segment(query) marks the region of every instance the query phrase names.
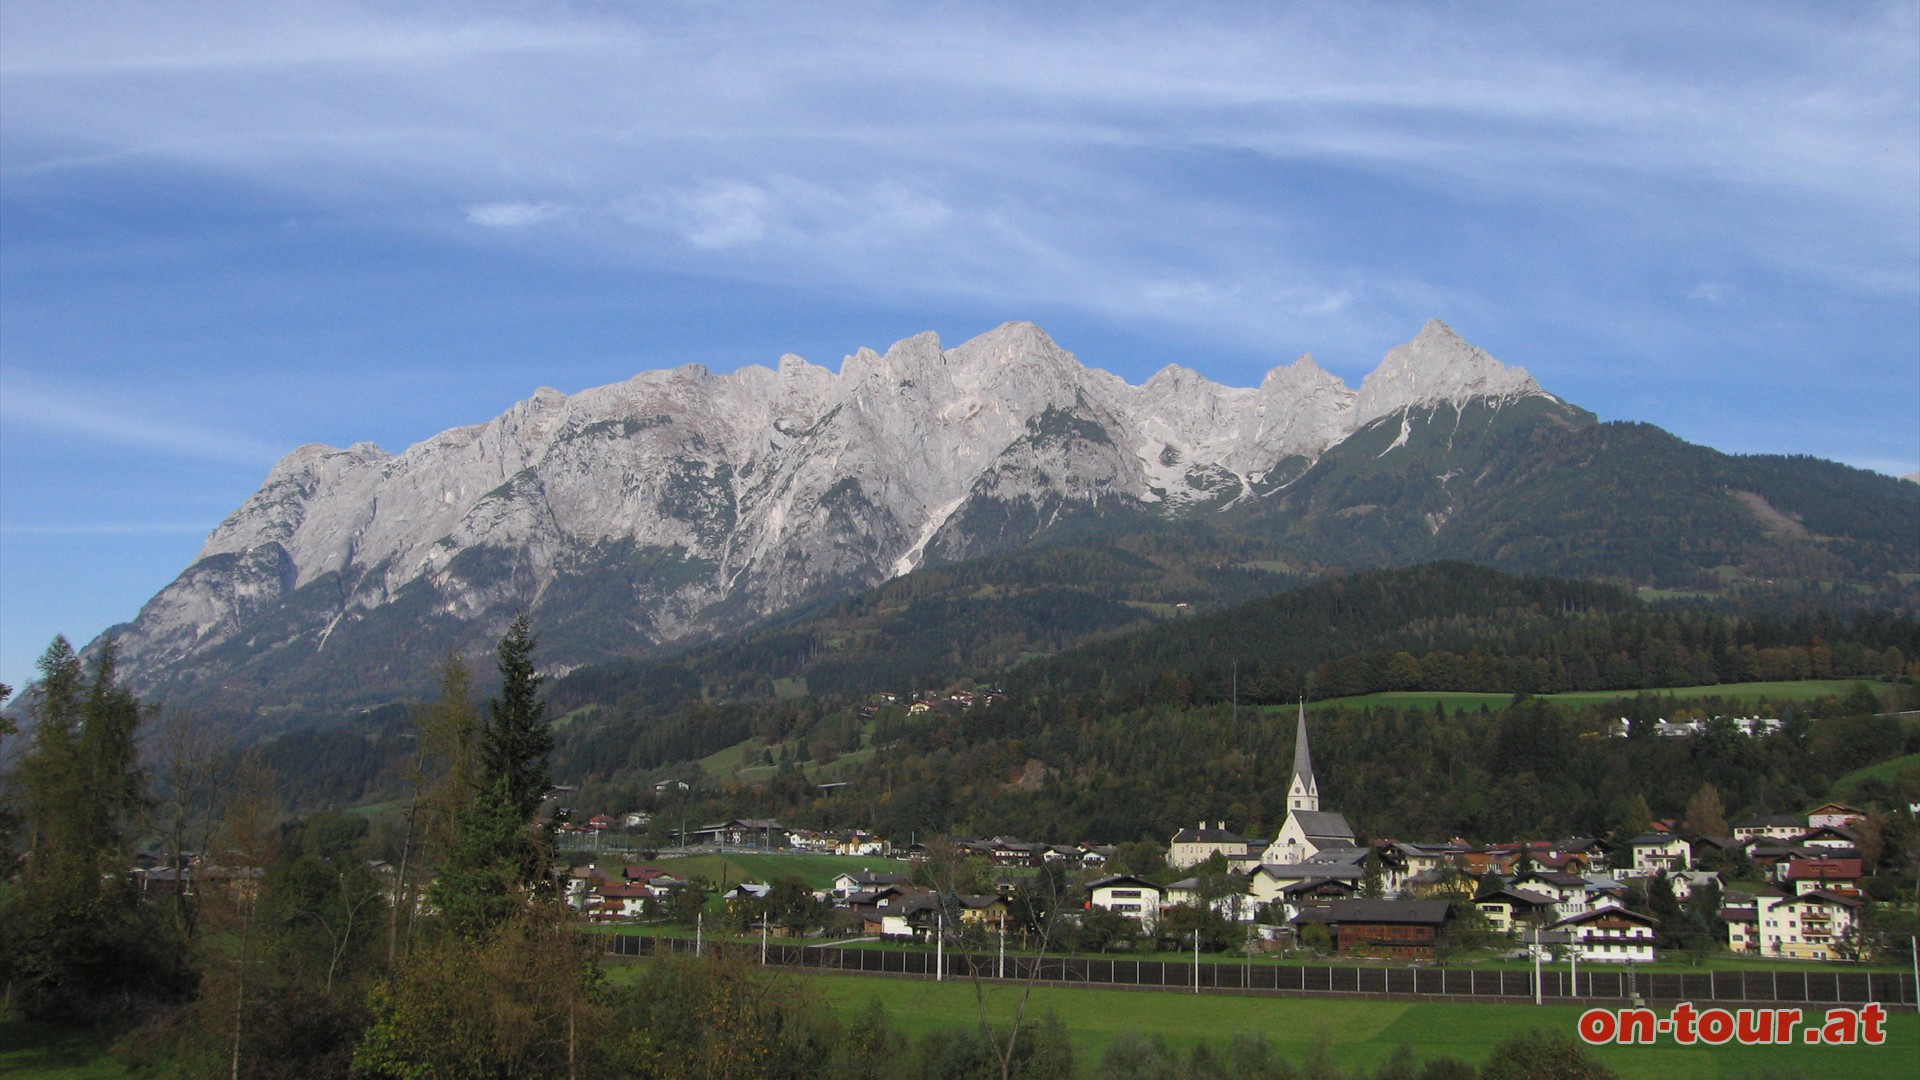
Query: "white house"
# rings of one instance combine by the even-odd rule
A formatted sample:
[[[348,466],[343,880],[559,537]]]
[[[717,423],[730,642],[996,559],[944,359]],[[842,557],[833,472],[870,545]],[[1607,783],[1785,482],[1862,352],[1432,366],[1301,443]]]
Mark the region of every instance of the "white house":
[[[1746,950],[1771,957],[1813,960],[1849,958],[1852,926],[1863,902],[1857,898],[1817,891],[1799,895],[1756,895],[1755,900],[1755,920]]]
[[[1677,835],[1653,833],[1635,837],[1629,844],[1631,873],[1637,876],[1649,876],[1661,872],[1672,873],[1691,868],[1691,849],[1687,841]]]
[[[1210,826],[1204,822],[1193,828],[1181,829],[1172,836],[1167,861],[1169,866],[1182,869],[1197,865],[1217,853],[1230,859],[1247,855],[1248,842],[1240,836],[1225,829],[1223,820]]]
[[[1089,886],[1089,906],[1109,910],[1138,921],[1149,931],[1157,921],[1162,899],[1162,890],[1150,881],[1128,875],[1116,875],[1093,881]]]
[[[1761,815],[1736,822],[1733,827],[1733,838],[1743,842],[1759,839],[1798,840],[1807,830],[1807,825],[1802,820],[1791,815]]]
[[[1808,825],[1810,829],[1830,828],[1846,828],[1856,821],[1862,820],[1867,817],[1866,811],[1846,804],[1835,802],[1828,802],[1810,812],[1808,816]]]
[[[1580,960],[1596,962],[1652,962],[1655,958],[1656,920],[1620,907],[1610,905],[1561,920],[1551,928],[1567,932]]]

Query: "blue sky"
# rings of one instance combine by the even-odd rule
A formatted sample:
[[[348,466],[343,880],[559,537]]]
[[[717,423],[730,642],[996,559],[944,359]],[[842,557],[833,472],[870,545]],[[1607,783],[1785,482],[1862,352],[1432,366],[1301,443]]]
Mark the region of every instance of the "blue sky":
[[[81,642],[124,619],[189,563],[206,535],[295,445],[371,440],[395,452],[443,428],[487,420],[542,384],[571,391],[694,360],[723,370],[793,352],[824,363],[931,327],[952,344],[1009,319],[1035,320],[1085,361],[1137,381],[1172,361],[1240,386],[1306,351],[1353,383],[1431,316],[1604,418],[1644,420],[1723,451],[1809,453],[1900,475],[1920,469],[1920,4],[1136,4],[106,3],[11,0],[0,8],[0,679],[18,686],[56,631]]]

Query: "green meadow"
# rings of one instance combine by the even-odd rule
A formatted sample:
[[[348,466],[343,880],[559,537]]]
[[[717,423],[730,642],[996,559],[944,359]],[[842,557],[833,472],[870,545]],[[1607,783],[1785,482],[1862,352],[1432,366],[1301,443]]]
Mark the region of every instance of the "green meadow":
[[[1756,706],[1766,704],[1795,703],[1842,695],[1859,681],[1882,693],[1890,684],[1864,680],[1802,680],[1662,688],[1639,691],[1592,691],[1539,695],[1541,699],[1575,707],[1600,704],[1619,699],[1640,696],[1671,700],[1681,704],[1713,698]],[[1442,708],[1448,714],[1480,710],[1484,706],[1494,712],[1513,702],[1513,694],[1411,691],[1379,693],[1309,702],[1308,711],[1338,708],[1390,708],[1429,711]]]
[[[1117,1037],[1129,1032],[1158,1037],[1183,1050],[1200,1041],[1222,1044],[1237,1034],[1259,1034],[1287,1057],[1299,1061],[1324,1037],[1339,1065],[1378,1068],[1403,1044],[1421,1061],[1444,1056],[1480,1064],[1499,1043],[1537,1027],[1575,1037],[1580,1007],[1396,1002],[1035,987],[1025,1013],[1032,1019],[1054,1011],[1067,1027],[1081,1070],[1090,1070]],[[1592,1053],[1626,1080],[1701,1080],[1774,1074],[1860,1078],[1913,1076],[1920,1057],[1920,1020],[1910,1011],[1888,1016],[1886,1043],[1880,1046],[1679,1046],[1668,1040],[1652,1045],[1595,1047]],[[891,1022],[915,1038],[935,1029],[979,1023],[982,1012],[1000,1023],[1010,1019],[1021,1002],[1018,987],[978,987],[966,980],[935,982],[913,979],[796,974],[789,977],[814,979],[836,1009],[850,1016],[879,1000]]]

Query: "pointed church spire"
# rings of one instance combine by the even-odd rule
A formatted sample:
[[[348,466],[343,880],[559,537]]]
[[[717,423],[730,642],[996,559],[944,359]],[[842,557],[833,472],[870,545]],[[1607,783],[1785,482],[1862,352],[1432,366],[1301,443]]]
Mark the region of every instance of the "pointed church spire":
[[[1318,811],[1318,794],[1311,763],[1304,709],[1304,698],[1302,698],[1299,709],[1294,766],[1289,791],[1289,810]]]

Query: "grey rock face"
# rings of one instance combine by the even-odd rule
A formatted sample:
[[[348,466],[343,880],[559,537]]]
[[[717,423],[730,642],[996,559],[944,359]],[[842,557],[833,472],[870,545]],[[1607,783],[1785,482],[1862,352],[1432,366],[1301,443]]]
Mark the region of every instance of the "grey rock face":
[[[1187,369],[1169,366],[1138,387],[1079,363],[1032,324],[1010,323],[949,350],[931,332],[845,358],[838,373],[795,357],[718,376],[695,364],[569,395],[544,388],[486,424],[448,430],[394,456],[372,445],[299,447],[277,464],[262,487],[212,533],[195,562],[117,633],[125,670],[136,687],[177,686],[188,670],[271,654],[313,657],[378,641],[377,651],[488,641],[517,610],[547,611],[546,625],[580,620],[561,662],[583,662],[741,627],[795,605],[904,574],[928,559],[956,559],[1017,546],[1074,515],[1120,512],[1180,514],[1252,497],[1277,462],[1315,458],[1369,422],[1415,407],[1544,394],[1524,370],[1504,366],[1433,321],[1354,390],[1304,356],[1252,388],[1222,387]]]

